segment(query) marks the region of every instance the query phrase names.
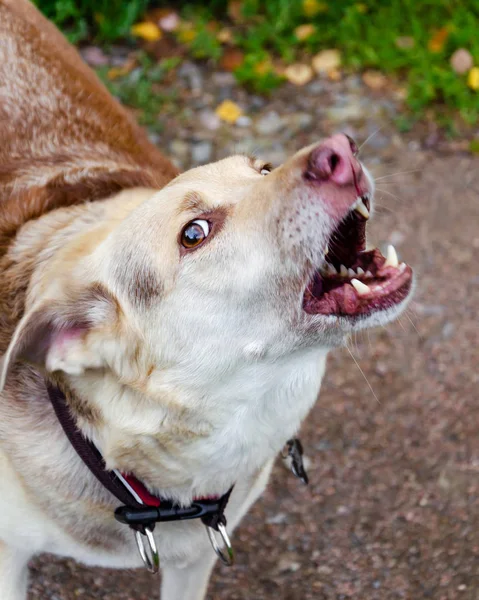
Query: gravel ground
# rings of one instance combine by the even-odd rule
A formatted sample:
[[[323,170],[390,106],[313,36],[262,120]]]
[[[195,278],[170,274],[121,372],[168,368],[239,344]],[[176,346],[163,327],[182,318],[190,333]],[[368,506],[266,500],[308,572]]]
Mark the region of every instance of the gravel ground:
[[[353,76],[337,83],[319,80],[302,89],[285,86],[270,102],[237,89],[228,73],[210,73],[186,62],[174,84],[176,103],[163,114],[164,132],[151,137],[184,168],[238,151],[255,151],[277,164],[292,151],[341,129],[361,142],[375,133],[362,150],[363,159],[378,178],[377,215],[370,227],[370,239],[380,246],[392,241],[402,257],[416,269],[418,286],[414,302],[398,323],[353,339],[349,349],[332,353],[320,398],[301,433],[309,463],[310,487],[299,484],[278,460],[268,490],[234,534],[238,565],[232,569],[217,567],[210,588],[210,598],[236,600],[277,598],[284,600],[397,599],[478,600],[479,594],[479,410],[476,400],[479,357],[479,273],[474,258],[479,254],[479,159],[460,153],[461,143],[445,144],[433,126],[402,137],[392,125],[402,98],[395,91],[374,93]],[[158,598],[158,583],[148,573],[89,569],[47,556],[33,561],[29,600],[72,600],[76,599],[139,600]],[[244,117],[235,126],[220,123],[214,111],[218,104],[229,97],[244,109]]]

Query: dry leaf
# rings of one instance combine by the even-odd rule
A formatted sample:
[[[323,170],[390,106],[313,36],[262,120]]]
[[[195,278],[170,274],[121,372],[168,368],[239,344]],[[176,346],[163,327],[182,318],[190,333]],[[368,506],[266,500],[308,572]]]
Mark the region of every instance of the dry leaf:
[[[225,100],[216,108],[215,113],[221,120],[232,124],[236,122],[239,117],[243,115],[241,108],[237,104],[230,100]]]
[[[468,50],[462,48],[455,51],[452,55],[450,59],[450,63],[454,71],[458,74],[463,74],[473,67],[473,58],[471,54]]]
[[[294,33],[296,37],[299,41],[303,41],[307,39],[316,32],[316,27],[312,24],[304,24],[295,28]]]
[[[328,11],[329,8],[326,2],[318,1],[320,0],[303,0],[303,10],[304,14],[308,17],[313,17],[320,13],[324,13]]]
[[[240,49],[234,48],[229,48],[225,50],[225,51],[220,61],[220,66],[227,71],[232,72],[238,68],[243,64],[244,60],[244,53]]]
[[[327,73],[328,79],[330,79],[332,81],[340,81],[342,77],[342,74],[340,70],[338,69],[330,69]]]
[[[364,72],[362,77],[363,81],[366,85],[368,87],[373,90],[380,90],[386,87],[388,81],[386,77],[381,73],[373,70],[369,70]]]
[[[329,71],[340,68],[341,62],[341,55],[339,50],[333,49],[328,50],[323,50],[313,57],[312,62],[313,69],[318,73],[326,73]]]
[[[442,51],[443,48],[447,40],[449,33],[448,27],[443,27],[435,32],[431,39],[430,39],[428,43],[428,47],[430,51],[436,53]]]
[[[312,68],[309,65],[297,63],[288,66],[284,71],[284,75],[289,82],[297,86],[302,86],[310,82],[314,75]]]
[[[150,22],[143,22],[135,24],[131,28],[131,34],[137,37],[139,37],[147,41],[153,42],[161,39],[162,35],[161,31],[158,26],[154,23]]]
[[[232,42],[233,40],[233,34],[231,29],[226,27],[220,30],[217,35],[217,39],[220,43],[224,44],[228,44]]]
[[[118,67],[114,67],[108,70],[107,75],[108,80],[113,80],[125,76],[130,73],[137,64],[135,58],[130,58],[122,65]]]
[[[264,60],[259,62],[255,64],[254,69],[253,69],[256,75],[262,76],[272,71],[272,64],[270,59],[266,59]]]
[[[467,84],[472,90],[477,91],[479,90],[479,67],[474,67],[470,69],[467,80]]]

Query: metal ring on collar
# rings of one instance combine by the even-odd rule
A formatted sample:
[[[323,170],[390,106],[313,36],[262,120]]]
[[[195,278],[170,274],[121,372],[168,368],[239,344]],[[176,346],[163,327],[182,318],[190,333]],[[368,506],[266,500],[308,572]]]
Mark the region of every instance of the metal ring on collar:
[[[232,566],[234,563],[234,552],[225,526],[221,522],[218,525],[218,531],[220,534],[227,553],[225,554],[223,550],[220,547],[215,537],[215,534],[213,528],[207,526],[206,528],[212,546],[214,550],[224,565],[228,566]]]
[[[156,544],[152,530],[145,526],[145,534],[142,534],[139,530],[135,531],[135,537],[138,549],[141,557],[145,566],[150,573],[155,574],[159,572],[159,557]],[[146,550],[143,538],[144,536],[148,540],[149,552]]]

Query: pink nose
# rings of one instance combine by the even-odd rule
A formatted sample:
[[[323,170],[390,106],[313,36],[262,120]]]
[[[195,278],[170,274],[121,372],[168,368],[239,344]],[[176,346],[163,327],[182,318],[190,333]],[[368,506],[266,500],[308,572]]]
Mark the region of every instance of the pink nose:
[[[356,143],[348,136],[344,134],[338,134],[326,140],[314,148],[311,152],[309,156],[307,169],[305,175],[308,179],[326,182],[332,182],[340,186],[345,186],[354,184],[360,181],[362,174],[361,164],[356,157],[358,150]]]

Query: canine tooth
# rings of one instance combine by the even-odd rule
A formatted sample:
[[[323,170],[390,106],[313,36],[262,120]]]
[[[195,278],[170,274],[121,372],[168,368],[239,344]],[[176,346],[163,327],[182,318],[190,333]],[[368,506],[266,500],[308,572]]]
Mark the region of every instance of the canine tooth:
[[[355,202],[354,206],[354,210],[361,214],[365,219],[369,219],[370,214],[361,197],[359,200]]]
[[[358,267],[357,270],[357,274],[360,275],[360,276],[365,274],[365,271],[360,267]]]
[[[389,266],[397,268],[399,264],[397,254],[395,249],[393,245],[388,245],[387,252],[387,256],[386,261],[384,265],[385,267]]]
[[[351,282],[350,282],[355,289],[359,296],[361,296],[369,294],[371,290],[370,289],[367,285],[357,279],[352,279]]]
[[[341,264],[340,267],[340,275],[343,277],[347,277],[348,275],[348,270],[345,266]]]
[[[349,267],[348,272],[349,277],[355,277],[357,275],[355,271],[353,270],[355,269],[350,268]]]

